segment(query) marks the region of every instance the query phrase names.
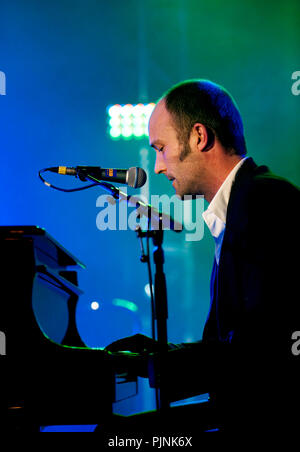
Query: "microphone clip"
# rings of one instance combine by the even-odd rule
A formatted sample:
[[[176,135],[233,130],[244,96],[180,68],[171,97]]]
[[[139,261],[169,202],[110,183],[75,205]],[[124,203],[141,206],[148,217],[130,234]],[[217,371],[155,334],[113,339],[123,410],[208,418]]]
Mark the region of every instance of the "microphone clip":
[[[86,177],[90,174],[92,174],[92,171],[89,170],[89,167],[78,166],[74,169],[76,170],[76,175],[74,176],[78,178],[82,181],[85,182],[88,180],[90,180],[89,177]],[[99,169],[100,171],[100,168]]]

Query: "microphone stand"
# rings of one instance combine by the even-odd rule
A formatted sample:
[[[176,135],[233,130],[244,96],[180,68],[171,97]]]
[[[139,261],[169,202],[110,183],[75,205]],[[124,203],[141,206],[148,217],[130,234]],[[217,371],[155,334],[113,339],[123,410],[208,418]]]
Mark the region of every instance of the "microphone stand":
[[[146,216],[148,219],[148,231],[141,231],[139,226],[136,231],[139,238],[148,237],[152,238],[154,247],[153,254],[153,258],[155,266],[154,301],[154,317],[156,321],[157,333],[157,341],[159,345],[158,360],[150,360],[149,369],[154,375],[150,376],[154,379],[154,386],[157,392],[157,410],[165,412],[169,407],[169,401],[167,395],[167,382],[161,364],[168,349],[167,324],[168,314],[166,280],[164,270],[163,231],[166,221],[169,228],[176,231],[182,231],[182,225],[177,223],[168,216],[152,208],[151,206],[144,203],[139,199],[121,192],[118,188],[109,183],[100,181],[85,173],[78,176],[83,180],[89,179],[98,184],[112,195],[115,200],[124,200],[129,204],[137,206],[139,216]],[[155,226],[154,230],[149,229],[150,220],[151,215],[151,226]],[[143,263],[147,260],[142,259]],[[154,329],[152,333],[154,337]]]
[[[167,387],[167,382],[162,367],[164,356],[168,349],[167,324],[168,315],[167,294],[166,280],[163,267],[164,263],[164,252],[162,247],[163,241],[163,229],[143,231],[138,227],[137,233],[139,238],[146,237],[152,237],[154,247],[153,254],[153,259],[156,267],[154,285],[154,313],[154,320],[156,321],[157,341],[159,346],[158,357],[158,361],[154,358],[149,361],[149,372],[151,373],[150,378],[154,383],[156,391],[156,398],[157,410],[162,412],[169,408],[169,402],[166,391]]]

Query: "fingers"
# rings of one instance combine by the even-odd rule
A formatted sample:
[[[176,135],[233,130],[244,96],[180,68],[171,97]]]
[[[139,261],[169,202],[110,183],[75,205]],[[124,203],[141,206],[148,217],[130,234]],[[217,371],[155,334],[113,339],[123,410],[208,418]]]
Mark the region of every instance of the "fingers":
[[[133,351],[132,349],[131,338],[129,337],[130,338],[126,338],[118,340],[108,345],[105,349],[106,350],[111,352],[126,351]]]
[[[135,375],[136,376],[140,376],[145,378],[148,377],[148,360],[146,356],[137,353],[127,352],[122,351],[114,352],[108,351],[109,355],[111,358],[113,367],[117,374],[121,374],[125,373],[131,376]]]
[[[121,339],[118,340],[108,345],[105,349],[108,351],[113,352],[124,351],[128,351],[136,353],[150,353],[156,350],[157,346],[156,342],[146,336],[140,334],[136,334],[136,335]]]

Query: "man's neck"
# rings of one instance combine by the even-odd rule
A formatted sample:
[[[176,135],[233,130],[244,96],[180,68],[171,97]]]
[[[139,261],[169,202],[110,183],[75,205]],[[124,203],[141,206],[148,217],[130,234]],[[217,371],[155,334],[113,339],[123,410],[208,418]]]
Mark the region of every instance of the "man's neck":
[[[243,158],[243,156],[237,155],[230,156],[225,156],[217,162],[215,162],[211,172],[212,174],[211,183],[209,188],[205,194],[205,199],[210,203],[227,177],[233,169]]]

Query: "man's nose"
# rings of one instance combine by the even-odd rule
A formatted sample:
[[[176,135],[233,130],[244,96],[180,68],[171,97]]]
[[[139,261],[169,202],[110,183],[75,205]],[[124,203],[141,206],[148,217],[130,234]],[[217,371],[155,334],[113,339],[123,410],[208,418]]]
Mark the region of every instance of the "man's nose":
[[[155,174],[160,174],[166,171],[166,168],[163,160],[160,153],[157,153],[156,158],[154,170]]]

